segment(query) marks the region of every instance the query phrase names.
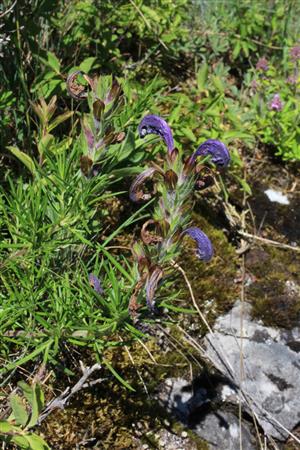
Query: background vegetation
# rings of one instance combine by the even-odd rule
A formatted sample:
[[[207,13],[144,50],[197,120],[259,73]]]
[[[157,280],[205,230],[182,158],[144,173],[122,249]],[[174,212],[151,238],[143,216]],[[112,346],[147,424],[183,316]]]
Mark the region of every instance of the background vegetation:
[[[95,359],[108,367],[126,387],[131,388],[103,356],[105,349],[121,345],[118,332],[129,342],[142,336],[142,332],[135,327],[128,312],[128,303],[134,289],[134,269],[129,248],[143,220],[151,216],[152,205],[133,206],[128,199],[128,189],[134,175],[140,173],[150,161],[157,160],[161,145],[147,145],[138,137],[137,125],[147,112],[164,116],[172,128],[176,146],[189,155],[207,138],[221,139],[231,150],[232,161],[225,184],[220,177],[219,191],[228,200],[231,186],[250,194],[251,189],[244,175],[244,161],[259,152],[264,156],[279,158],[280,164],[296,164],[300,159],[300,104],[299,100],[300,28],[300,3],[296,0],[241,1],[179,0],[24,0],[15,2],[4,0],[0,6],[0,65],[1,69],[0,104],[1,187],[0,196],[0,324],[1,346],[0,351],[2,386],[24,365],[31,370],[36,362],[58,368],[70,376],[76,372],[73,355]],[[93,161],[94,176],[84,176],[82,158],[88,152],[84,128],[92,119],[92,107],[85,101],[76,102],[67,92],[66,79],[75,70],[101,76],[102,92],[111,89],[112,78],[117,79],[122,89],[121,97],[102,120],[101,139],[108,139],[105,151],[98,151]],[[169,280],[163,287],[160,299],[176,314],[186,310],[187,304],[178,302]],[[89,283],[90,272],[100,277],[105,294],[100,296]],[[25,426],[30,421],[28,417],[16,425]]]

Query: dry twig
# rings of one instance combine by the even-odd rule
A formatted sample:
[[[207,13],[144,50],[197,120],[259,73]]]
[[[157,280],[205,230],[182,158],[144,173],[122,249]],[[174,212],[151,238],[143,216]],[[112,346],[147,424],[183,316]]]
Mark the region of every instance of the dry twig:
[[[238,233],[241,236],[247,239],[257,240],[258,241],[262,242],[262,244],[270,245],[278,247],[284,249],[292,250],[296,252],[300,252],[300,247],[290,245],[278,242],[270,239],[264,238],[261,237],[253,234],[251,234],[242,230],[239,230]]]
[[[84,367],[81,361],[80,363],[81,369],[83,374],[79,380],[72,388],[68,387],[65,390],[62,394],[49,402],[44,410],[40,415],[38,421],[38,425],[40,425],[42,421],[46,419],[46,418],[53,410],[58,409],[64,409],[69,402],[72,396],[73,396],[82,389],[93,385],[100,382],[104,381],[104,379],[98,379],[92,382],[88,383],[87,381],[90,376],[96,371],[102,368],[100,364],[95,364],[90,367]]]

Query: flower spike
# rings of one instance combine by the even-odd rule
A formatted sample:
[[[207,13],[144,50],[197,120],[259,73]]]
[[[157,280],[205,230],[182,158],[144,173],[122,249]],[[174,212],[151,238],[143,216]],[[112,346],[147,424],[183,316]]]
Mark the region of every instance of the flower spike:
[[[207,236],[203,231],[196,227],[190,227],[183,232],[183,234],[188,234],[191,238],[195,240],[197,245],[197,251],[196,253],[199,258],[204,261],[207,262],[213,257],[213,248],[210,240]]]
[[[140,138],[144,138],[147,134],[154,134],[159,135],[163,139],[167,146],[169,153],[174,149],[174,142],[171,129],[170,128],[166,121],[158,116],[154,115],[146,115],[142,120],[139,125],[138,129]]]
[[[216,166],[221,167],[227,167],[230,161],[230,155],[228,150],[224,143],[220,141],[212,139],[209,139],[200,145],[192,157],[194,160],[198,156],[204,156],[211,155],[211,160]]]

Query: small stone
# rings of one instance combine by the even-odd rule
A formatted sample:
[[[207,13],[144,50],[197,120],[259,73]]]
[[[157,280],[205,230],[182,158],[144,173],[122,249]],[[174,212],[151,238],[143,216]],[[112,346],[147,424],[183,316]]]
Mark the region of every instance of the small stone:
[[[185,439],[188,437],[188,433],[185,431],[184,430],[181,434],[181,437]]]

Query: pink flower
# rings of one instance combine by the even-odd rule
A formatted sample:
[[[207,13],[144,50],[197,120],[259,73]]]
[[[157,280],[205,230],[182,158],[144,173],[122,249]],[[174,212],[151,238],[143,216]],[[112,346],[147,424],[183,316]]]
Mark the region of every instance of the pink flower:
[[[267,59],[264,57],[260,58],[259,59],[257,62],[256,67],[257,70],[265,71],[269,70],[267,69],[269,68]]]
[[[269,105],[270,110],[281,111],[283,107],[283,104],[280,98],[280,96],[279,94],[275,94],[272,99]]]
[[[291,59],[293,62],[297,62],[300,58],[300,46],[295,46],[290,49],[290,55]]]

